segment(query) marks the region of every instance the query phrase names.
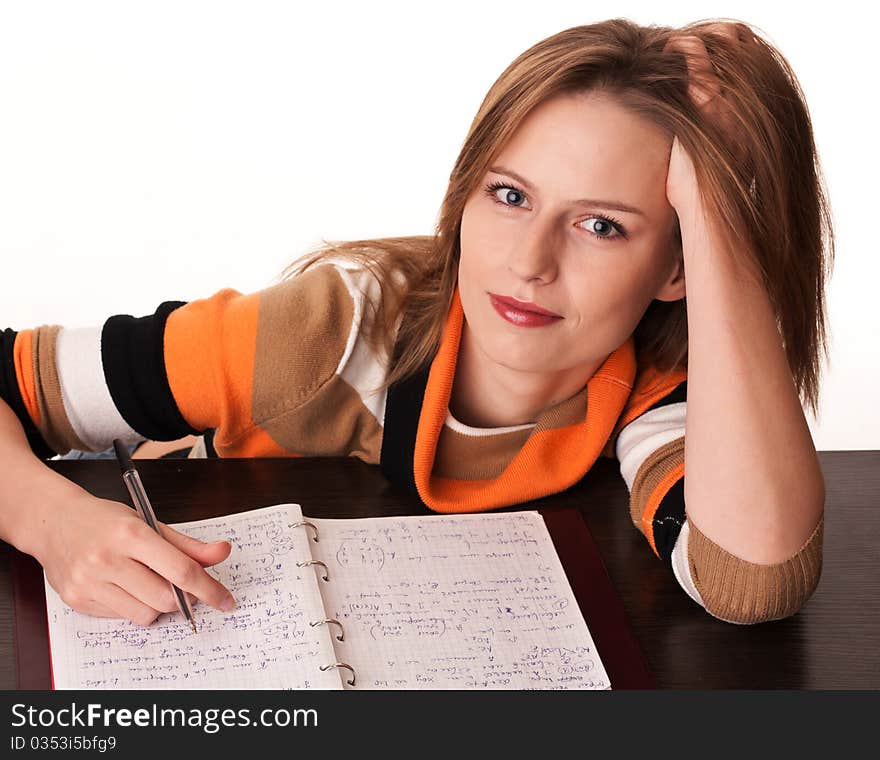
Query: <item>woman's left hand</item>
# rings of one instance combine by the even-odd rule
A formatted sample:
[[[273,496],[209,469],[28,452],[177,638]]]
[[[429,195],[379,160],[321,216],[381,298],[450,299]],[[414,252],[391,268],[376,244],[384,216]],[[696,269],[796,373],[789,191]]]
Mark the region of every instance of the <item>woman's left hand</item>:
[[[737,119],[725,96],[725,92],[721,82],[714,71],[706,47],[699,37],[692,35],[673,37],[666,45],[666,50],[674,50],[683,54],[687,65],[689,80],[688,91],[691,98],[709,122],[713,122],[721,129],[734,154],[742,150],[743,144]],[[667,198],[680,217],[691,213],[699,208],[700,198],[692,160],[675,136],[673,141],[666,185]],[[752,33],[745,26],[729,23],[717,23],[706,28],[711,31],[726,37],[736,46],[747,45]]]
[[[666,183],[666,192],[669,203],[675,210],[680,222],[691,217],[701,209],[701,198],[693,164],[690,156],[675,135],[672,145]]]

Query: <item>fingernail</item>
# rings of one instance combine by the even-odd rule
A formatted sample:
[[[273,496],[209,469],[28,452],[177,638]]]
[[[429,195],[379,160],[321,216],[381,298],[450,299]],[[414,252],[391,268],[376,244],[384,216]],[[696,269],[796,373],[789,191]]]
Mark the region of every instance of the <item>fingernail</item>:
[[[233,597],[229,596],[224,599],[220,604],[220,608],[224,611],[231,611],[235,606],[235,601]]]

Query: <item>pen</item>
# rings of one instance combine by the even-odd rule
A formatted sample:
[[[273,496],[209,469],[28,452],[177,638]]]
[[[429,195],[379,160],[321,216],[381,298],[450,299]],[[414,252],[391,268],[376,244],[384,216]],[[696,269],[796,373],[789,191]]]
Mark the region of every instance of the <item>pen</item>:
[[[157,533],[161,535],[151,504],[142,484],[139,474],[135,468],[126,446],[118,439],[114,439],[113,445],[122,473],[123,480],[128,490],[136,510],[142,519]],[[169,581],[177,601],[178,607],[195,632],[197,632],[192,610],[185,593],[173,583]]]

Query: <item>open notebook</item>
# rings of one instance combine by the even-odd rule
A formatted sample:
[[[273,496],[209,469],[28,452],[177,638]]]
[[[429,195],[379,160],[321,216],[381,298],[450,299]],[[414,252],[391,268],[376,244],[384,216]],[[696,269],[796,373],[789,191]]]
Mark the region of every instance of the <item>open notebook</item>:
[[[174,524],[177,529],[204,540],[229,539],[234,547],[228,560],[208,570],[233,592],[238,606],[228,614],[198,603],[193,609],[199,632],[194,634],[179,613],[164,614],[148,627],[76,613],[45,583],[54,688],[116,689],[608,689],[611,685],[540,513],[517,512],[445,516],[338,519],[304,518],[298,504],[283,504],[212,519]]]

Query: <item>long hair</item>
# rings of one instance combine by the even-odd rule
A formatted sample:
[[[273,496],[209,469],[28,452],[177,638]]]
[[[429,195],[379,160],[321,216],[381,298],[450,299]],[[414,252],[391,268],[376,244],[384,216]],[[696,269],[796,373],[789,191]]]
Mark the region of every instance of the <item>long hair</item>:
[[[741,48],[710,29],[714,21],[702,21],[679,28],[638,25],[624,18],[567,29],[539,42],[518,56],[493,84],[477,112],[453,168],[433,235],[324,243],[287,267],[281,277],[287,278],[331,257],[359,262],[380,280],[381,294],[367,339],[394,359],[381,389],[424,368],[436,355],[457,281],[461,223],[465,202],[524,118],[543,101],[560,94],[603,91],[678,139],[691,156],[707,208],[720,222],[733,256],[751,272],[759,274],[771,302],[792,375],[803,404],[818,412],[820,362],[828,350],[824,288],[833,263],[834,245],[830,207],[815,148],[811,122],[801,88],[785,57],[748,25],[737,22],[755,41]],[[703,42],[738,123],[743,144],[733,151],[715,124],[705,118],[688,94],[688,66],[681,52],[663,50],[672,35],[693,34]],[[687,299],[670,302],[653,300],[633,332],[640,367],[652,365],[665,372],[687,367]],[[391,275],[401,272],[405,286]],[[677,229],[674,245],[682,242]],[[395,336],[400,350],[393,354]],[[405,308],[408,318],[399,322]]]

